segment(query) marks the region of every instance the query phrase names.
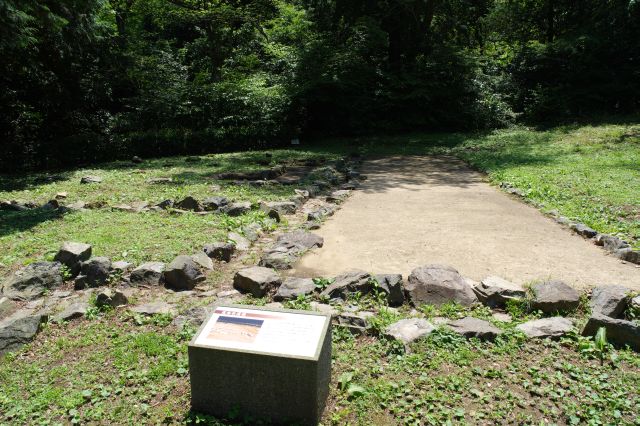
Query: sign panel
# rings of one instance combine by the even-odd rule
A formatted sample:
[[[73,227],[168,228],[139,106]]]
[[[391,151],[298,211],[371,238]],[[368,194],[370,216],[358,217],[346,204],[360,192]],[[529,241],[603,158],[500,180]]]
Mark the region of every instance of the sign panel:
[[[224,348],[293,356],[313,357],[316,353],[326,320],[326,316],[279,312],[231,307],[218,307],[202,330],[195,342],[196,345],[214,348]]]

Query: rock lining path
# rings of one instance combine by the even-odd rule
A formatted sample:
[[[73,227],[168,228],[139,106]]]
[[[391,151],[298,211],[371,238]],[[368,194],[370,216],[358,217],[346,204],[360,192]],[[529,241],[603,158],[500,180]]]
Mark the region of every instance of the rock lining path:
[[[299,277],[335,276],[349,269],[358,268],[374,273],[401,273],[406,277],[413,268],[432,263],[441,263],[453,266],[465,276],[478,281],[494,274],[520,284],[539,279],[561,279],[578,288],[607,284],[620,284],[640,291],[640,268],[631,264],[624,264],[598,247],[548,218],[535,208],[513,198],[486,183],[483,175],[472,170],[459,160],[448,157],[404,156],[366,161],[361,172],[369,178],[316,233],[324,238],[324,248],[306,254],[290,273]]]

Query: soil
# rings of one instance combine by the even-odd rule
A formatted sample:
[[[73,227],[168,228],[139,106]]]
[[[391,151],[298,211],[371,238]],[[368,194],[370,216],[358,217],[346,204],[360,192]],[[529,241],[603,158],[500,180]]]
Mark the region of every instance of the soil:
[[[324,247],[306,254],[295,266],[291,274],[299,277],[334,276],[350,269],[362,269],[372,273],[401,273],[406,277],[413,268],[428,264],[445,264],[453,266],[465,276],[477,281],[493,274],[523,285],[536,280],[559,279],[578,288],[585,288],[597,285],[620,284],[640,291],[640,267],[620,261],[589,241],[575,234],[538,210],[488,184],[484,175],[473,170],[455,158],[440,156],[405,156],[373,159],[365,162],[361,171],[368,179],[319,230],[313,231],[324,238]]]

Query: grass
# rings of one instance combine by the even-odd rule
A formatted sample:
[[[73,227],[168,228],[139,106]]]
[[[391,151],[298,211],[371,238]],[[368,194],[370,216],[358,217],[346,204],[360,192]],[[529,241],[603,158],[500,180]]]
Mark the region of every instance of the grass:
[[[386,310],[379,299],[365,297],[350,301],[364,308],[380,310],[372,322],[374,336],[356,337],[338,327],[334,331],[332,383],[323,425],[416,424],[640,424],[640,355],[628,351],[607,349],[607,361],[601,366],[593,340],[573,335],[559,342],[526,340],[514,328],[517,323],[540,316],[518,306],[509,307],[514,323],[495,322],[486,308],[467,309],[453,304],[417,307],[428,318],[443,316],[454,319],[469,315],[486,319],[505,331],[496,343],[469,341],[443,329],[411,345],[409,352],[379,335],[389,323],[409,315],[407,307],[397,312]],[[110,205],[142,200],[152,202],[191,195],[197,198],[221,194],[239,201],[280,200],[293,195],[293,188],[224,185],[212,190],[213,174],[229,171],[246,171],[313,158],[332,158],[355,150],[370,155],[413,154],[445,154],[458,156],[487,174],[492,183],[507,182],[523,190],[527,200],[588,225],[601,232],[618,234],[640,249],[640,125],[634,123],[560,127],[544,130],[517,128],[482,134],[427,134],[325,141],[299,150],[275,150],[267,165],[265,152],[209,155],[195,161],[187,157],[147,160],[141,165],[119,162],[50,174],[0,177],[0,199],[21,199],[44,203],[58,192],[69,192],[68,201],[105,201]],[[87,318],[66,324],[48,323],[32,344],[0,359],[0,424],[242,424],[242,417],[215,419],[190,412],[186,345],[194,330],[177,330],[166,315],[149,319],[117,310],[103,312],[95,308]],[[228,231],[265,218],[258,210],[238,218],[216,215],[149,213],[134,214],[103,209],[61,214],[40,211],[0,212],[0,276],[35,260],[51,258],[63,240],[91,242],[94,254],[137,263],[150,260],[170,261],[175,255],[198,251],[203,244],[224,238]],[[102,176],[103,184],[80,185],[80,177],[91,174]],[[215,271],[206,282],[214,288],[220,287],[224,275]],[[309,297],[287,303],[290,308],[309,309]],[[172,183],[150,185],[147,180],[154,177],[172,177]],[[186,300],[178,307],[182,310],[208,300]],[[582,309],[574,313],[580,326],[588,314]],[[269,300],[246,298],[245,303],[264,304]]]

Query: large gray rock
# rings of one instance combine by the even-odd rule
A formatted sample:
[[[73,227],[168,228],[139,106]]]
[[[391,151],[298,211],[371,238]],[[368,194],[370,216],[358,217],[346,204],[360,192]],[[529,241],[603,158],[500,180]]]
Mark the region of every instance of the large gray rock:
[[[405,286],[405,291],[410,301],[415,305],[426,303],[429,304],[440,305],[449,302],[456,302],[464,306],[469,306],[478,301],[472,288],[458,272],[457,270],[449,266],[439,265],[428,265],[414,269],[409,276],[408,282]]]
[[[323,246],[323,238],[315,234],[300,230],[287,233],[280,236],[272,247],[264,253],[259,263],[260,266],[268,267],[279,270],[290,269],[297,258],[311,248]]]
[[[250,249],[251,245],[251,241],[246,238],[242,235],[236,232],[230,232],[228,235],[228,239],[234,243],[236,249],[240,251],[246,251]]]
[[[203,211],[204,209],[201,203],[192,196],[188,196],[183,199],[175,203],[174,207],[178,209],[199,212]]]
[[[472,317],[466,317],[459,320],[451,322],[448,325],[453,331],[462,335],[468,338],[477,338],[481,340],[494,340],[498,335],[502,334],[502,330],[492,325],[487,321]]]
[[[636,264],[640,264],[640,251],[634,250],[629,247],[625,248],[614,251],[614,255],[620,259],[628,262]]]
[[[627,297],[631,291],[626,287],[618,285],[611,285],[609,286],[601,286],[594,288],[592,292],[590,305],[593,313],[599,313],[614,318],[619,317],[624,311],[626,307]]]
[[[277,244],[294,244],[305,249],[310,249],[316,247],[321,248],[324,242],[323,238],[315,234],[308,232],[299,230],[297,231],[290,232],[282,235],[277,238]]]
[[[15,304],[9,298],[5,297],[0,297],[0,319],[1,319],[9,314],[12,309],[13,309]]]
[[[387,294],[387,303],[391,306],[401,306],[404,302],[404,288],[402,275],[398,274],[379,274],[374,276],[374,278],[379,284],[381,290]]]
[[[474,291],[480,301],[491,308],[504,307],[508,300],[517,299],[523,299],[526,295],[526,291],[522,286],[495,276],[491,276],[482,280],[479,285],[473,288]]]
[[[251,203],[247,202],[234,202],[236,203],[231,203],[220,208],[220,212],[225,213],[229,216],[239,216],[245,214],[251,210]]]
[[[216,242],[214,243],[205,245],[203,249],[204,253],[211,258],[221,261],[230,262],[232,256],[235,250],[235,245],[232,243]]]
[[[338,191],[333,191],[326,199],[327,202],[336,203],[340,203],[342,202],[350,195],[351,191],[349,190],[336,190]]]
[[[351,293],[359,292],[363,294],[369,293],[373,287],[371,283],[372,276],[367,272],[359,270],[350,270],[336,277],[333,283],[332,283],[320,293],[320,297],[334,298],[339,297],[345,299]]]
[[[214,266],[212,261],[210,257],[204,252],[198,252],[191,256],[192,260],[199,266],[203,269],[205,270],[209,270],[210,271],[214,269]]]
[[[199,307],[193,307],[186,310],[176,317],[174,319],[172,323],[175,327],[182,328],[188,325],[194,329],[198,329],[213,309],[213,307],[197,306]]]
[[[536,284],[532,286],[534,297],[531,303],[532,309],[541,311],[545,313],[551,313],[574,310],[579,306],[580,294],[574,288],[561,281],[553,280]]]
[[[279,276],[273,269],[257,266],[243,269],[239,271],[235,274],[233,284],[234,288],[242,293],[250,293],[255,297],[263,297],[269,292],[276,289],[282,282],[281,278]]]
[[[437,328],[435,326],[425,319],[419,318],[411,318],[409,319],[404,319],[396,322],[390,325],[385,329],[384,334],[388,338],[397,340],[406,345],[420,338],[428,335]]]
[[[54,257],[54,261],[58,261],[66,266],[74,277],[80,272],[81,263],[87,260],[91,257],[92,249],[91,245],[83,243],[73,242],[64,242],[62,246]]]
[[[57,314],[53,317],[53,321],[59,322],[62,321],[69,321],[75,319],[85,317],[86,313],[90,306],[87,302],[77,302],[69,305],[64,310]]]
[[[640,295],[632,298],[629,303],[629,306],[634,309],[639,310],[640,310]]]
[[[175,258],[165,269],[163,273],[163,279],[166,286],[178,290],[192,290],[199,283],[206,279],[199,267],[190,256],[180,255]]]
[[[11,320],[0,324],[0,355],[15,350],[28,343],[33,339],[40,329],[40,324],[48,318],[44,315],[38,313],[18,316]]]
[[[574,325],[572,320],[564,317],[552,317],[550,318],[545,318],[529,321],[519,325],[515,328],[521,331],[530,338],[558,338],[564,336],[572,330]]]
[[[75,288],[76,290],[93,287],[101,286],[107,284],[111,276],[112,268],[110,259],[103,257],[96,257],[82,263],[80,273],[75,281]]]
[[[229,204],[229,200],[225,197],[221,196],[215,196],[213,197],[209,197],[204,199],[202,203],[203,207],[204,207],[205,211],[214,211],[219,209]]]
[[[323,206],[319,208],[308,213],[307,219],[308,221],[317,222],[321,221],[327,217],[332,216],[335,212],[336,208],[332,206]]]
[[[128,303],[128,299],[124,293],[119,290],[115,290],[108,288],[101,291],[97,294],[96,301],[96,306],[102,307],[103,306],[109,306],[113,308],[126,305]]]
[[[335,318],[335,322],[340,326],[347,328],[351,333],[356,334],[364,335],[369,327],[370,325],[370,319],[376,315],[371,312],[362,311],[357,313],[343,312],[339,313]]]
[[[41,296],[48,290],[60,286],[63,282],[61,274],[61,263],[57,262],[35,262],[19,270],[4,284],[0,293],[7,298],[14,300],[32,300]]]
[[[630,247],[628,243],[624,241],[617,237],[605,234],[598,234],[595,241],[596,245],[603,246],[607,251],[614,252],[618,250]]]
[[[279,301],[298,298],[298,296],[310,294],[314,292],[316,287],[314,281],[309,278],[293,278],[291,277],[286,279],[279,288],[274,296],[274,301]]]
[[[129,280],[132,285],[145,285],[152,286],[159,285],[162,281],[162,275],[166,265],[161,262],[146,262],[137,267],[131,272]]]
[[[573,231],[582,236],[586,238],[592,238],[596,236],[598,232],[589,227],[581,223],[575,223],[571,225],[570,226],[570,227]]]
[[[608,341],[622,347],[627,345],[636,351],[640,351],[640,326],[634,322],[614,318],[598,313],[594,313],[588,321],[582,333],[585,336],[594,336],[600,327],[606,328],[606,336]]]
[[[293,202],[286,201],[284,202],[265,202],[261,203],[261,210],[268,212],[272,210],[276,211],[280,214],[294,214],[297,209],[297,205]]]

